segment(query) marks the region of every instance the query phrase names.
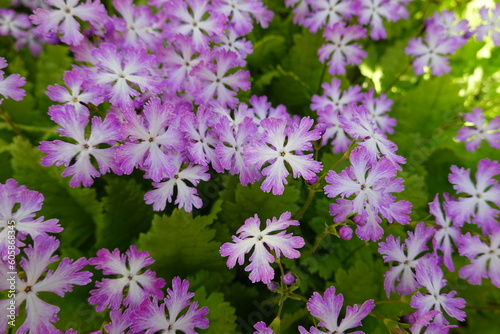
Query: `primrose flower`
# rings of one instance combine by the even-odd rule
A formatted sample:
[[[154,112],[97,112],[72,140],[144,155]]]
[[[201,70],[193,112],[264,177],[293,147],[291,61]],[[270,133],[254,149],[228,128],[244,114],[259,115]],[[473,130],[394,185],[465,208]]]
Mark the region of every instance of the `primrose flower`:
[[[57,130],[62,136],[72,138],[77,144],[60,141],[62,140],[48,141],[42,141],[39,147],[40,151],[49,154],[42,158],[42,166],[49,166],[55,164],[56,166],[63,165],[67,167],[61,176],[72,176],[69,186],[76,187],[80,185],[89,186],[93,184],[93,179],[112,170],[116,173],[121,173],[114,159],[116,147],[98,148],[99,144],[113,145],[123,137],[120,134],[120,125],[117,117],[112,114],[107,114],[104,120],[96,116],[92,117],[92,129],[88,139],[85,134],[85,129],[89,122],[89,116],[84,114],[77,114],[71,105],[61,105],[53,107],[49,112],[51,119],[63,127]],[[91,161],[92,155],[98,163],[99,171],[94,167]]]
[[[487,141],[490,146],[497,149],[500,149],[500,116],[496,117],[487,123],[485,121],[485,117],[482,110],[478,108],[474,108],[472,113],[466,113],[464,116],[464,121],[472,124],[470,125],[466,125],[458,130],[458,135],[454,138],[465,143],[465,147],[469,152],[474,153],[475,151],[480,145],[483,139]]]
[[[455,298],[457,291],[452,291],[448,293],[441,293],[441,291],[446,285],[446,281],[443,277],[443,273],[441,269],[437,264],[437,258],[428,258],[420,262],[416,266],[416,277],[419,284],[427,289],[428,294],[423,294],[419,291],[411,299],[410,305],[417,309],[417,317],[428,312],[433,310],[442,311],[452,317],[460,321],[464,321],[466,316],[465,312],[461,309],[465,307],[465,300],[462,298]],[[449,323],[442,313],[435,315],[434,323],[440,325],[445,325]]]
[[[312,141],[320,139],[321,135],[317,129],[309,130],[313,124],[313,120],[307,117],[301,119],[299,124],[294,124],[287,129],[287,120],[280,118],[269,118],[261,121],[261,125],[266,131],[263,138],[257,141],[252,145],[246,146],[244,151],[247,163],[254,164],[260,169],[266,163],[270,164],[262,170],[262,174],[267,177],[262,184],[261,189],[266,192],[273,191],[273,195],[281,195],[284,191],[284,184],[287,184],[286,178],[289,174],[285,165],[286,161],[292,169],[294,178],[301,176],[307,181],[313,179],[322,168],[322,164],[312,159],[312,154],[306,155],[302,155],[302,150],[312,150]]]
[[[145,104],[142,115],[138,115],[134,110],[128,110],[122,113],[125,120],[121,127],[121,132],[124,137],[128,139],[126,143],[118,148],[116,160],[120,165],[122,171],[126,174],[131,174],[134,168],[139,167],[146,169],[149,178],[156,182],[160,181],[164,175],[172,176],[175,170],[175,167],[170,156],[165,153],[166,149],[180,149],[184,146],[184,141],[181,133],[172,124],[174,106],[170,103],[162,104],[158,97],[153,97]]]
[[[500,173],[500,164],[496,161],[492,161],[488,159],[483,159],[478,162],[477,170],[475,174],[476,184],[473,183],[470,177],[470,169],[460,168],[456,166],[451,166],[451,173],[448,178],[453,187],[458,193],[462,193],[467,195],[467,197],[461,197],[456,201],[449,202],[448,209],[450,215],[458,227],[462,226],[464,222],[471,222],[481,227],[484,233],[492,232],[500,229],[500,226],[496,219],[500,212],[492,204],[500,207],[500,186],[494,177]]]
[[[321,320],[316,326],[324,328],[323,331],[312,326],[308,332],[304,327],[299,326],[299,330],[300,334],[323,334],[334,333],[343,334],[348,330],[357,327],[361,325],[361,321],[372,311],[375,305],[372,299],[366,301],[361,305],[348,306],[344,318],[338,323],[341,310],[343,305],[344,299],[342,294],[335,294],[335,287],[332,286],[325,291],[324,296],[321,296],[318,292],[314,292],[307,304],[307,308],[310,312],[312,316]],[[352,333],[365,334],[361,330]]]
[[[186,280],[182,280],[176,276],[172,281],[172,289],[167,289],[167,296],[158,305],[158,298],[153,297],[153,300],[147,299],[141,304],[140,308],[130,314],[131,326],[131,331],[138,333],[176,333],[180,332],[193,334],[196,333],[195,328],[205,329],[209,327],[209,320],[205,317],[209,310],[207,307],[198,308],[198,302],[191,302],[190,300],[195,294],[188,291],[190,283]],[[164,311],[168,311],[168,319],[166,312]]]
[[[343,22],[341,23],[337,23],[332,26],[325,29],[323,35],[323,37],[328,41],[319,48],[318,53],[320,60],[323,64],[328,59],[329,71],[330,75],[341,74],[345,74],[347,65],[357,65],[361,64],[363,58],[367,57],[367,53],[357,44],[351,43],[352,42],[366,37],[366,30],[360,26],[356,25],[345,26],[347,25]]]
[[[461,237],[459,243],[459,254],[466,257],[472,262],[469,264],[460,269],[459,274],[462,279],[467,279],[470,284],[478,285],[481,284],[482,278],[491,278],[491,282],[497,287],[500,288],[500,230],[498,230],[490,235],[489,236],[490,243],[489,245],[483,242],[478,235],[472,236],[469,232]]]
[[[500,3],[497,3],[494,9],[489,9],[484,7],[479,10],[479,13],[484,23],[476,28],[475,32],[477,37],[476,37],[478,41],[483,41],[484,37],[491,34],[492,38],[496,47],[500,45]]]
[[[238,260],[238,265],[243,265],[245,259],[245,255],[254,247],[254,251],[249,259],[251,263],[244,269],[250,272],[249,278],[254,283],[260,281],[266,284],[270,282],[274,277],[274,271],[270,264],[274,262],[274,256],[269,251],[273,251],[276,257],[284,256],[291,259],[300,257],[300,253],[297,249],[304,246],[305,242],[302,237],[293,235],[284,231],[289,225],[299,225],[299,221],[291,220],[291,212],[286,212],[281,215],[279,219],[274,218],[266,220],[266,226],[261,232],[260,228],[261,222],[257,214],[253,217],[247,219],[244,224],[235,232],[240,235],[232,237],[233,242],[223,244],[220,249],[220,252],[223,257],[228,256],[227,265],[229,268],[233,268]],[[270,234],[278,231],[278,233]]]
[[[59,320],[57,316],[60,308],[46,302],[39,297],[39,292],[52,292],[64,298],[65,292],[71,292],[74,285],[85,285],[91,282],[92,273],[85,271],[79,271],[87,265],[87,261],[84,257],[74,261],[68,258],[62,259],[54,270],[48,269],[49,265],[59,260],[58,256],[53,254],[59,248],[60,242],[54,236],[40,235],[34,238],[33,244],[24,249],[26,256],[18,263],[26,274],[26,278],[16,277],[16,312],[26,300],[26,319],[16,332],[21,333],[60,333],[53,323]],[[9,271],[5,262],[0,259],[0,275],[2,279],[0,283],[0,291],[8,289],[5,273]],[[0,331],[6,333],[7,317],[2,316],[0,320]],[[0,301],[0,306],[2,310],[6,309],[9,299]]]
[[[13,246],[9,242],[13,234],[8,231],[15,231],[16,246],[14,247],[15,253],[19,253],[20,247],[25,245],[22,241],[29,234],[33,239],[40,235],[47,236],[47,233],[57,233],[62,231],[63,229],[58,223],[57,219],[44,220],[43,216],[35,219],[35,212],[41,210],[44,199],[43,195],[38,192],[33,190],[29,190],[24,186],[18,186],[18,182],[13,179],[8,179],[4,184],[0,184],[0,259],[6,258]]]
[[[112,252],[107,249],[102,249],[97,252],[97,257],[89,259],[89,264],[96,266],[96,269],[102,269],[104,275],[120,275],[116,278],[105,278],[101,281],[96,282],[97,289],[91,290],[89,301],[90,305],[97,305],[96,312],[102,312],[108,308],[115,310],[119,309],[122,305],[136,310],[144,300],[152,296],[159,298],[163,298],[163,293],[160,289],[165,285],[165,281],[161,278],[156,278],[156,274],[149,269],[140,274],[140,271],[154,262],[149,253],[145,251],[137,251],[136,246],[132,245],[125,254],[120,254],[120,250],[116,249]],[[128,293],[123,300],[124,290],[128,286]]]
[[[303,25],[309,29],[311,33],[315,33],[324,26],[331,27],[335,24],[341,22],[345,19],[348,19],[357,14],[357,10],[359,5],[357,1],[347,0],[348,1],[340,0],[302,0],[313,9],[309,12],[303,20]]]
[[[462,45],[456,38],[447,37],[443,26],[429,25],[426,30],[426,35],[422,41],[422,37],[415,38],[409,41],[407,48],[405,49],[405,53],[414,57],[413,66],[416,74],[419,75],[423,74],[426,66],[430,67],[433,75],[440,76],[451,71],[448,59],[444,56],[452,54]]]
[[[414,291],[419,287],[414,270],[423,252],[428,250],[427,243],[436,231],[431,227],[426,228],[423,222],[417,225],[414,232],[408,232],[408,238],[400,245],[400,236],[395,239],[393,235],[389,235],[385,242],[379,243],[379,253],[383,255],[384,262],[398,262],[398,264],[391,267],[391,269],[385,273],[384,287],[388,298],[391,291],[396,292],[401,295],[406,295]],[[396,286],[396,282],[400,283]],[[406,253],[404,250],[406,247]]]
[[[4,57],[0,57],[0,95],[7,98],[11,98],[16,101],[22,100],[25,95],[25,90],[18,88],[26,84],[26,79],[18,74],[12,74],[4,78],[4,73],[3,69],[7,67],[7,62]],[[4,101],[0,98],[0,104]]]
[[[31,21],[38,26],[35,31],[43,35],[46,35],[53,32],[59,32],[62,34],[61,41],[70,45],[78,45],[84,40],[84,36],[80,31],[80,25],[75,18],[97,25],[107,19],[107,13],[105,7],[97,0],[93,2],[89,0],[85,3],[81,3],[77,0],[45,0],[47,4],[57,8],[47,9],[39,8],[35,10],[33,15],[30,16]]]

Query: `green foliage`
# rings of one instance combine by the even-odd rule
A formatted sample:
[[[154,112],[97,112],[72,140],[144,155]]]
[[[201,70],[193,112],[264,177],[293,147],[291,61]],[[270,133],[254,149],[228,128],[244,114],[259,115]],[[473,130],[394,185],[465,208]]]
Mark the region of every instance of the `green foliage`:
[[[224,295],[219,292],[213,292],[208,295],[204,286],[200,288],[196,290],[194,300],[198,301],[199,305],[208,307],[209,311],[207,317],[209,320],[209,328],[199,331],[200,334],[230,334],[235,333],[236,327],[236,320],[235,309],[228,302],[224,300]]]
[[[279,196],[272,195],[272,193],[265,193],[260,190],[260,184],[256,183],[248,186],[243,186],[237,182],[235,178],[227,178],[225,182],[226,189],[221,192],[220,196],[223,200],[219,217],[222,224],[229,228],[229,233],[234,234],[239,227],[243,224],[245,220],[257,214],[263,224],[267,218],[278,217],[285,211],[290,211],[293,215],[300,207],[296,204],[299,200],[300,192],[291,180],[284,193]],[[228,236],[224,241],[229,241]]]
[[[182,210],[175,209],[171,216],[161,216],[155,215],[153,219],[151,228],[147,233],[143,233],[139,236],[138,247],[142,250],[147,250],[156,261],[153,265],[153,269],[158,272],[159,276],[169,280],[175,276],[179,276],[183,277],[194,274],[201,269],[205,269],[214,272],[219,272],[223,275],[231,275],[219,253],[220,243],[213,240],[215,235],[215,230],[210,227],[211,226],[220,208],[217,204],[209,216],[200,216],[193,218],[191,214],[187,213]]]
[[[99,216],[97,223],[95,247],[98,249],[103,248],[107,248],[111,249],[118,248],[122,251],[128,249],[129,245],[134,243],[139,234],[145,232],[149,229],[153,215],[151,207],[145,204],[143,197],[144,192],[136,181],[132,179],[126,180],[119,178],[109,178],[108,183],[105,188],[107,195],[102,198],[103,214]]]

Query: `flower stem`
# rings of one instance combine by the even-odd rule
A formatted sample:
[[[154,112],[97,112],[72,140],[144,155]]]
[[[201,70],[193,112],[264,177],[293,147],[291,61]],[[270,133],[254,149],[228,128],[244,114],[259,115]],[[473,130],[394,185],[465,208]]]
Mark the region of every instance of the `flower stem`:
[[[9,114],[5,108],[1,105],[0,106],[0,118],[4,119],[10,126],[14,131],[17,134],[22,137],[26,139],[26,137],[22,131],[17,127],[10,117]]]
[[[310,186],[309,191],[309,193],[305,203],[304,204],[300,211],[296,216],[295,218],[296,220],[300,220],[311,204],[315,194],[317,191],[318,190]]]
[[[329,233],[328,229],[326,227],[325,229],[321,235],[317,238],[312,248],[311,248],[307,251],[301,254],[301,257],[305,257],[310,255],[314,253],[316,251],[320,244],[323,238],[327,236]]]

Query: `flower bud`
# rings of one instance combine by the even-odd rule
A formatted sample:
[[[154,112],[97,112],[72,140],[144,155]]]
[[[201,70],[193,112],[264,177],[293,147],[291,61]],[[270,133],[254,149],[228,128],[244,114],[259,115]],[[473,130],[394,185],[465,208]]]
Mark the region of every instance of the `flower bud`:
[[[344,240],[350,240],[352,237],[353,232],[352,228],[351,228],[347,226],[342,226],[339,230],[338,232],[340,237]]]
[[[317,183],[318,179],[318,177],[319,176],[315,175],[313,177],[305,181],[310,185],[314,185],[313,184]]]
[[[294,284],[296,280],[295,276],[291,273],[288,273],[283,276],[283,281],[287,286]]]
[[[277,287],[277,284],[271,281],[272,282],[267,283],[267,288],[271,291],[275,291]]]

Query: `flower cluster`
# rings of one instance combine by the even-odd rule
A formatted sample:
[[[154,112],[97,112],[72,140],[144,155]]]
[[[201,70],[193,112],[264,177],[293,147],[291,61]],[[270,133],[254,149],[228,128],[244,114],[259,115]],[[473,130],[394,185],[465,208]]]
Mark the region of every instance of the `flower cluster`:
[[[62,232],[57,219],[44,221],[43,217],[35,218],[35,213],[41,209],[44,198],[40,193],[19,185],[15,180],[10,179],[4,184],[0,184],[0,279],[0,292],[8,291],[10,298],[0,301],[0,307],[5,310],[14,305],[10,314],[13,318],[19,314],[21,308],[25,309],[26,317],[17,330],[18,333],[77,333],[72,330],[64,332],[53,326],[58,320],[59,307],[46,302],[43,294],[52,293],[64,297],[67,292],[71,292],[74,285],[86,285],[92,282],[92,272],[82,270],[90,263],[109,277],[95,282],[96,289],[90,291],[89,303],[96,306],[97,313],[110,309],[111,322],[103,327],[110,333],[123,333],[130,327],[135,333],[144,333],[152,328],[156,331],[171,328],[184,332],[194,332],[195,328],[208,328],[208,319],[204,316],[209,312],[207,307],[198,308],[198,303],[189,301],[195,294],[188,292],[189,282],[176,277],[172,282],[172,289],[167,289],[167,297],[158,305],[158,300],[164,297],[163,288],[166,282],[149,269],[142,270],[154,262],[147,251],[138,251],[134,245],[123,255],[116,249],[112,252],[106,249],[99,250],[96,257],[88,260],[82,257],[76,260],[65,258],[61,259],[56,254],[61,243],[55,237],[48,234]],[[0,331],[5,332],[10,318],[3,316],[0,320]],[[16,263],[16,255],[22,259]],[[165,311],[165,305],[168,310],[168,320]],[[109,278],[110,274],[116,278]]]
[[[347,217],[355,213],[354,221],[357,225],[356,233],[362,240],[379,240],[383,234],[383,229],[380,225],[382,218],[386,218],[391,223],[396,221],[402,224],[408,224],[411,203],[403,200],[397,202],[393,192],[403,191],[402,178],[395,178],[397,170],[393,162],[388,157],[382,157],[378,160],[372,155],[378,156],[377,151],[371,153],[366,146],[359,146],[350,153],[350,159],[352,166],[348,167],[339,174],[331,169],[325,179],[329,183],[324,189],[328,197],[337,198],[336,203],[330,205],[330,214],[334,217],[334,221],[338,223],[345,221]],[[369,147],[376,150],[375,145]]]

